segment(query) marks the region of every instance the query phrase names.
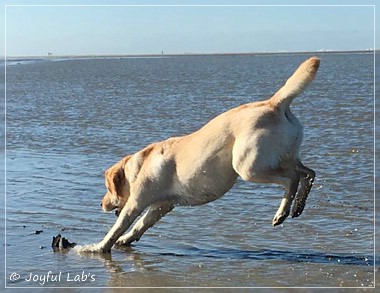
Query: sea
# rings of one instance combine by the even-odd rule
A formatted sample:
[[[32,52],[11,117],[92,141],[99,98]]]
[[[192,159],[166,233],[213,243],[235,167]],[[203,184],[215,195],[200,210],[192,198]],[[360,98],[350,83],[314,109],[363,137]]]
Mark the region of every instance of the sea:
[[[10,288],[61,288],[62,292],[75,292],[90,287],[93,292],[110,292],[110,288],[163,287],[172,290],[176,288],[243,288],[250,290],[265,288],[291,290],[309,288],[373,288],[378,279],[379,259],[376,255],[375,234],[379,235],[379,217],[375,217],[375,164],[375,114],[380,111],[375,105],[375,56],[373,52],[312,53],[182,56],[114,57],[14,58],[0,64],[4,81],[1,86],[3,128],[1,134],[4,141],[2,165],[1,225],[5,232],[0,238],[3,248],[1,273],[4,277],[1,285]],[[136,152],[150,143],[194,132],[218,114],[240,105],[269,98],[278,90],[301,62],[314,55],[321,59],[320,69],[314,82],[291,105],[292,111],[304,126],[304,138],[300,153],[303,164],[316,171],[316,178],[303,213],[299,218],[288,218],[281,226],[273,227],[271,223],[284,192],[280,185],[247,183],[239,178],[233,188],[218,200],[197,207],[177,207],[144,234],[139,241],[124,249],[113,249],[111,254],[78,254],[75,250],[55,251],[51,247],[53,236],[60,234],[71,242],[83,245],[99,242],[117,220],[113,213],[104,213],[99,204],[106,191],[104,184],[104,171],[126,155]]]

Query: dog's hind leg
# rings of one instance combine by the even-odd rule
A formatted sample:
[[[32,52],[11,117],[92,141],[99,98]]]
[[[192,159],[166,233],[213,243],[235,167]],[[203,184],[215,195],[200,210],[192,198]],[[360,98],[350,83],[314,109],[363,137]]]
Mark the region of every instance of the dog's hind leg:
[[[292,217],[297,217],[302,214],[304,208],[306,203],[307,198],[313,184],[315,176],[315,172],[313,170],[306,167],[300,162],[297,166],[297,171],[299,172],[301,185],[295,198],[294,203],[292,209]]]
[[[299,183],[299,178],[300,180],[298,173],[294,173],[291,177],[288,178],[288,184],[286,185],[282,185],[284,186],[286,190],[284,196],[278,209],[272,221],[273,226],[276,226],[282,224],[286,218],[287,218],[290,213],[290,210],[292,203],[297,191]]]
[[[283,198],[279,207],[272,221],[273,226],[280,225],[289,215],[293,200],[295,197],[298,187],[300,178],[299,173],[296,169],[296,161],[286,161],[275,169],[271,168],[262,168],[264,167],[257,168],[254,163],[252,166],[242,164],[242,165],[235,168],[237,172],[243,180],[256,183],[275,183],[280,185],[284,187],[285,191]],[[248,168],[245,166],[249,166]]]
[[[135,224],[127,234],[119,238],[115,245],[130,245],[133,241],[138,241],[143,234],[166,214],[170,212],[174,207],[171,203],[163,202],[159,202],[161,203],[156,203],[151,205],[148,210]]]

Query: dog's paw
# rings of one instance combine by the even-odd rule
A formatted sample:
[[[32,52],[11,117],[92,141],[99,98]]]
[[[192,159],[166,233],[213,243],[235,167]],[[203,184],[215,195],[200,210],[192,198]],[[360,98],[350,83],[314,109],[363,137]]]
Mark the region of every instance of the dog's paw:
[[[289,212],[284,212],[280,213],[276,213],[276,214],[273,219],[272,222],[272,224],[274,227],[279,225],[283,223],[288,216],[289,214]]]
[[[129,246],[131,242],[127,241],[119,240],[115,243],[115,246]]]
[[[99,244],[94,244],[79,246],[74,247],[74,251],[75,251],[78,253],[110,253],[110,250],[106,250],[103,246],[98,243]]]
[[[306,202],[306,198],[305,198],[301,200],[298,200],[294,203],[292,211],[292,218],[293,218],[297,217],[301,215],[305,207]]]
[[[122,237],[120,238],[116,241],[115,246],[123,247],[127,246],[131,246],[131,243],[135,241],[139,241],[137,239],[133,239],[130,237]]]

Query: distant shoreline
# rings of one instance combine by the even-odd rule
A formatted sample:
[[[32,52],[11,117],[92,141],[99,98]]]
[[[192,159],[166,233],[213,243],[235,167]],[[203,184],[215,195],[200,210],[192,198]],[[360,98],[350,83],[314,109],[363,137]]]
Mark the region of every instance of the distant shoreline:
[[[49,59],[84,58],[150,58],[173,57],[180,57],[203,56],[251,56],[274,55],[288,55],[311,54],[356,54],[371,53],[378,52],[379,50],[368,49],[370,50],[358,50],[336,51],[323,50],[319,51],[307,51],[285,52],[259,52],[237,53],[194,53],[158,54],[99,54],[77,55],[47,55],[25,56],[7,56],[6,60],[31,59]]]

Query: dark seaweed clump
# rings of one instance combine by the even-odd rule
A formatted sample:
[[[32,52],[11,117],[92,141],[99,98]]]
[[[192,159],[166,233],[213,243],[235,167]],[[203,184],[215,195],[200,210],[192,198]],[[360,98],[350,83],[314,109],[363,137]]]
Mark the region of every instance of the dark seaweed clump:
[[[66,238],[62,237],[61,234],[56,235],[58,236],[53,237],[52,243],[52,247],[54,251],[60,251],[65,249],[69,249],[75,246],[77,244],[73,242],[74,243],[69,242]]]

